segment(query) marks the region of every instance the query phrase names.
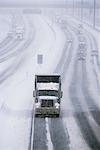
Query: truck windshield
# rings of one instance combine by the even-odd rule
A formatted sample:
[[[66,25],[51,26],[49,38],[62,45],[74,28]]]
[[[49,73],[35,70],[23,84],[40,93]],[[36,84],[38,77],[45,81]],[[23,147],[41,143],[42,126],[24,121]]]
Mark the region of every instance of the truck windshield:
[[[38,92],[38,96],[54,96],[58,97],[58,91],[52,90],[39,90]]]

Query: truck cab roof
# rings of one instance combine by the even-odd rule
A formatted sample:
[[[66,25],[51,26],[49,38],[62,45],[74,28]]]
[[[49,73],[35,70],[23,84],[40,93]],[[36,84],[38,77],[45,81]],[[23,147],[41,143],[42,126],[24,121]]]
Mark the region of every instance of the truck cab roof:
[[[54,75],[35,75],[35,80],[36,78],[37,82],[58,82],[59,84],[60,75],[52,74]]]

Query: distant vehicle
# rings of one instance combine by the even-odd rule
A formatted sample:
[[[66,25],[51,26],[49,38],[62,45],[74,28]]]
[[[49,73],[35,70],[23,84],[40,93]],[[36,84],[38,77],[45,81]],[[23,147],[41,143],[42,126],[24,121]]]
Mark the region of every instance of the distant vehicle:
[[[70,36],[67,40],[68,43],[72,43],[73,42],[73,38],[71,37]]]
[[[80,42],[79,44],[79,48],[80,50],[84,49],[85,51],[86,47],[86,43],[84,42]]]
[[[15,31],[15,39],[17,39],[22,40],[24,36],[24,27],[22,26],[16,26]]]
[[[61,23],[61,16],[57,14],[55,17],[55,22],[57,23]]]
[[[83,35],[79,35],[78,38],[80,43],[83,42],[85,42],[85,37]]]
[[[82,52],[78,52],[78,60],[86,60],[86,53]]]
[[[60,75],[35,75],[35,90],[33,91],[33,95],[35,99],[35,114],[36,118],[38,116],[43,117],[47,116],[54,117],[59,117],[60,113],[60,105],[62,96],[61,85],[61,79]]]
[[[98,51],[97,50],[93,50],[91,56],[98,56]]]
[[[8,34],[9,37],[19,40],[23,40],[24,36],[24,31],[25,33],[24,28],[23,26],[16,25],[14,26],[13,26],[12,30],[11,28]]]
[[[61,24],[61,29],[66,30],[67,28],[66,24]]]
[[[62,18],[61,23],[61,28],[65,30],[67,29],[67,24],[66,20],[63,20]]]
[[[8,32],[8,36],[11,38],[13,38],[14,34],[14,30],[12,29]]]
[[[63,24],[67,24],[67,21],[64,19],[62,19],[61,22]]]
[[[78,54],[81,55],[87,56],[86,55],[86,50],[80,49],[82,50],[79,50]]]
[[[83,25],[81,24],[79,24],[78,30],[78,34],[83,34]]]
[[[11,39],[13,36],[13,35],[12,31],[9,31],[8,35]]]

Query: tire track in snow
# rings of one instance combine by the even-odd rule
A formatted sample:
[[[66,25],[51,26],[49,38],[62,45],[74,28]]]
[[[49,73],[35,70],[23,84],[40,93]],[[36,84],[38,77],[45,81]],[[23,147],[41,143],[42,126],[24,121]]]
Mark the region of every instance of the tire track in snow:
[[[6,54],[8,57],[9,53],[13,52],[14,54],[14,48],[18,46],[17,45],[21,43],[21,41],[17,40],[12,40],[12,43],[8,44],[10,45],[4,49],[3,48],[1,52],[0,50],[0,62],[1,64],[2,60],[6,59],[6,55],[5,57]],[[3,58],[2,59],[2,57],[3,57]]]
[[[8,36],[0,43],[0,53],[2,49],[3,48],[7,45],[12,41],[12,37]]]
[[[70,141],[67,129],[64,128],[64,126],[63,122],[62,117],[58,118],[50,118],[49,121],[49,126],[50,130],[51,140],[53,144],[53,150],[70,150],[69,145]]]
[[[85,100],[88,106],[88,107],[91,111],[91,113],[94,119],[97,123],[99,126],[100,124],[100,119],[99,114],[100,116],[100,111],[98,107],[95,103],[93,98],[92,98],[90,93],[89,92],[87,84],[88,83],[87,74],[86,68],[86,64],[83,64],[82,68],[83,66],[83,81],[82,79],[83,83],[83,87],[82,85],[84,96],[85,96]],[[93,41],[91,41],[91,37],[89,36],[93,36],[91,35],[93,34],[89,35],[89,32],[85,30],[84,29],[85,33],[84,33],[86,37],[85,36],[86,41],[89,40],[88,47],[86,47],[91,49],[94,48],[93,43]],[[74,28],[76,31],[77,33],[77,29],[75,26]],[[98,83],[97,84],[98,86]]]
[[[35,35],[35,31],[33,31],[33,28],[31,24],[30,29],[30,30],[28,34],[28,38],[27,39],[21,47],[16,49],[17,50],[13,52],[1,60],[4,61],[8,61],[6,60],[12,57],[16,57],[17,58],[18,57],[17,61],[15,60],[14,64],[11,65],[5,70],[0,74],[0,83],[2,83],[9,77],[13,74],[15,73],[15,72],[18,68],[22,61],[21,59],[22,57],[22,52],[24,52],[28,47],[34,39]],[[19,56],[20,54],[20,58]],[[19,58],[19,62],[18,60]]]
[[[47,144],[48,150],[53,150],[53,144],[52,144],[50,132],[49,127],[49,120],[46,116],[45,120],[46,124],[46,132],[47,136],[46,134],[47,140]]]
[[[78,99],[80,98],[75,93],[77,93],[76,91],[77,87],[77,83],[80,78],[81,75],[78,76],[76,80],[75,78],[76,76],[76,72],[73,73],[74,82],[72,78],[72,85],[71,87],[73,88],[70,88],[70,96],[72,101],[73,107],[75,108],[76,112],[78,108],[80,112],[81,111],[83,113],[78,113],[74,116],[76,116],[77,123],[78,122],[82,133],[88,145],[93,149],[99,150],[100,146],[100,143],[98,142],[96,137],[91,127],[87,118],[87,117],[82,109],[81,105]],[[76,34],[78,30],[77,31],[76,27],[72,28],[75,29]],[[71,93],[72,94],[74,93],[74,94],[72,97]],[[91,137],[92,134],[93,140]],[[76,65],[74,68],[76,69]],[[75,85],[76,83],[76,87]],[[82,119],[83,117],[83,121]],[[85,124],[84,122],[85,120]]]
[[[72,104],[75,109],[76,113],[75,112],[75,117],[77,121],[77,123],[78,123],[82,134],[89,147],[93,150],[96,149],[94,150],[98,150],[100,149],[100,145],[96,138],[94,133],[90,125],[86,115],[84,112],[80,102],[80,100],[78,96],[78,88],[82,88],[81,87],[81,85],[78,87],[77,82],[79,82],[81,74],[78,73],[78,69],[80,69],[81,65],[80,63],[78,66],[77,60],[75,63],[73,75],[71,84],[70,85],[70,95]],[[78,110],[80,112],[77,112],[77,108]]]
[[[92,99],[90,92],[89,94],[88,84],[87,86],[88,80],[86,68],[86,64],[83,63],[82,65],[83,69],[83,74],[82,72],[83,81],[82,79],[83,83],[82,86],[85,99],[86,102],[90,111],[91,111],[91,113],[94,119],[97,123],[100,127],[100,116],[99,118],[100,114],[100,109],[99,108],[95,103],[93,97]],[[88,48],[92,49],[90,50],[97,48],[95,39],[92,37],[92,34],[89,35],[89,33],[86,29],[85,31],[86,39],[87,39],[89,43],[88,42],[89,46]],[[100,85],[98,85],[99,83],[97,77],[97,73],[96,76],[97,82],[98,90]],[[95,75],[95,71],[93,71],[94,73]]]
[[[83,72],[82,76],[83,78],[82,82],[83,80],[83,84],[81,85],[83,85],[82,89],[83,87],[84,97],[85,95],[85,100],[87,104],[91,111],[91,113],[94,119],[100,127],[100,112],[99,108],[95,103],[93,98],[92,98],[90,93],[89,92],[87,82],[88,84],[87,74],[86,67],[84,63],[83,66],[82,65],[84,71]]]

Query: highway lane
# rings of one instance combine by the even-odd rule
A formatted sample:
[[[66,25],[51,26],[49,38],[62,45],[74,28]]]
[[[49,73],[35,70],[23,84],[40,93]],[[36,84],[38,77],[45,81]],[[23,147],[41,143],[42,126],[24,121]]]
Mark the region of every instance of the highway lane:
[[[18,44],[20,44],[21,41],[17,40],[12,40],[12,43],[9,44],[7,48],[7,45],[6,48],[2,48],[2,51],[0,53],[0,62],[2,62],[2,61],[5,57],[9,55],[9,52],[10,54],[12,50],[13,52],[16,46],[17,48]]]
[[[26,140],[30,131],[30,122],[32,114],[32,110],[30,109],[25,109],[23,110],[18,108],[18,110],[12,108],[9,103],[7,97],[7,101],[5,102],[4,100],[6,100],[2,98],[3,100],[3,105],[1,105],[0,112],[0,119],[2,123],[1,122],[0,128],[1,126],[0,130],[3,134],[0,137],[1,142],[0,147],[2,150],[3,148],[5,149],[9,147],[11,147],[8,149],[16,149],[16,147],[22,150],[23,148],[27,149],[27,147],[29,140],[27,142]],[[24,54],[26,54],[29,50],[28,48],[33,41],[35,36],[35,31],[34,26],[30,23],[28,19],[25,18],[26,24],[26,29],[25,36],[23,42],[19,45],[16,46],[14,50],[10,48],[10,52],[12,53],[8,53],[1,64],[5,61],[5,63],[9,63],[5,69],[5,70],[2,71],[0,75],[0,87],[2,90],[2,86],[6,92],[8,86],[8,91],[10,87],[11,88],[5,81],[7,80],[9,82],[8,78],[10,77],[10,81],[13,82],[12,79],[12,75],[16,73],[19,69],[22,64],[24,64],[26,58]],[[17,76],[19,77],[19,74],[17,74],[16,78],[15,77],[16,83],[19,78],[17,78]],[[22,135],[23,134],[23,138],[20,142],[20,139],[19,139]],[[18,83],[19,85],[17,90],[19,89],[20,85],[20,83]],[[12,62],[13,63],[9,62],[10,59]],[[10,134],[11,134],[10,138],[8,138]],[[17,126],[15,127],[15,129],[13,125]],[[13,136],[14,132],[16,132],[15,135],[14,134]],[[8,106],[5,104],[8,103]],[[28,132],[27,129],[27,128],[29,128]],[[23,133],[23,129],[25,132]],[[24,80],[26,79],[27,81],[26,77]],[[4,127],[3,125],[4,122]],[[13,84],[12,82],[11,84]],[[6,91],[5,89],[6,87]],[[19,131],[20,129],[20,133]],[[14,43],[13,44],[14,46]],[[27,132],[29,133],[26,133]]]
[[[77,87],[77,82],[79,82],[80,78],[80,76],[83,76],[79,74],[78,75],[77,74],[77,67],[74,67],[75,71],[73,75],[74,79],[72,79],[73,82],[71,84],[71,95],[70,93],[72,101],[72,102],[76,112],[79,111],[79,113],[76,113],[75,116],[77,119],[77,121],[78,123],[84,138],[88,144],[91,149],[95,149],[99,150],[100,147],[99,143],[96,138],[94,132],[93,132],[91,127],[88,121],[88,119],[85,114],[83,110],[82,109],[80,102],[80,99],[79,101],[77,97],[78,93],[77,95],[76,92],[77,94],[76,89],[81,87],[82,88],[82,85],[79,85],[80,87]],[[53,125],[49,124],[50,128],[51,140],[52,138],[54,148],[55,150],[58,149],[59,146],[62,146],[62,144],[59,145],[59,139],[57,142],[57,139],[55,137],[56,133],[59,138],[59,135],[62,136],[55,131],[59,128],[53,127],[57,124],[55,123],[51,124]],[[67,138],[67,142],[65,142],[65,140],[62,142],[64,146],[65,143],[68,144],[70,143],[66,143],[69,141],[68,140]],[[79,68],[81,71],[82,66],[81,68],[81,64]],[[73,89],[73,84],[76,85]],[[78,76],[77,78],[76,75]],[[60,120],[59,118],[58,121]],[[59,125],[61,124],[60,122]],[[65,148],[66,149],[69,147]],[[53,120],[52,118],[51,120]],[[65,145],[67,146],[69,145]],[[82,72],[81,73],[82,75]],[[74,82],[76,83],[73,83]],[[61,127],[60,128],[61,130]],[[64,150],[64,147],[63,148]]]
[[[33,24],[28,23],[28,26],[25,34],[25,38],[23,42],[22,42],[19,40],[14,40],[16,41],[11,44],[13,45],[10,45],[8,50],[5,51],[10,52],[6,55],[8,56],[4,56],[3,59],[2,57],[0,61],[2,62],[7,60],[8,59],[12,57],[16,57],[16,59],[19,54],[20,52],[20,54],[27,49],[27,48],[31,43],[34,39],[35,29],[34,31],[34,26],[31,25]],[[17,45],[20,44],[22,45]]]
[[[70,63],[71,61],[71,60],[73,53],[73,44],[74,46],[73,42],[72,33],[71,34],[72,30],[71,32],[70,28],[67,27],[67,30],[63,30],[64,33],[66,37],[66,40],[65,45],[63,49],[61,58],[60,58],[59,62],[55,68],[54,73],[60,73],[63,77],[64,80],[65,71],[67,71]],[[71,39],[69,39],[67,35],[70,35]],[[66,56],[67,60],[65,58]]]
[[[98,52],[99,49],[98,44],[93,34],[92,34],[86,30],[88,38],[89,42],[90,40],[91,45],[90,46],[91,50],[90,55],[91,53],[91,63],[93,64],[92,67],[94,74],[96,78],[98,89],[99,93],[100,91],[100,69],[99,54],[99,50]]]
[[[8,57],[9,53],[14,52],[14,48],[15,50],[16,48],[22,41],[23,40],[16,39],[16,35],[17,34],[14,33],[16,31],[13,31],[13,34],[15,34],[15,35],[9,35],[2,41],[0,48],[0,63],[2,63],[4,59],[5,61],[7,57]],[[18,24],[20,25],[20,21]],[[13,23],[13,20],[12,21]]]
[[[49,118],[48,127],[49,125],[50,139],[51,141],[53,146],[53,150],[58,150],[56,149],[60,150],[62,149],[65,150],[69,150],[69,145],[70,141],[69,140],[69,136],[67,132],[67,130],[65,130],[62,120],[62,117],[58,118]],[[40,131],[40,126],[38,124],[42,125],[43,129],[43,130],[44,131],[46,130],[46,122],[44,118],[35,118],[34,121],[34,135],[33,139],[34,137],[33,146],[33,150],[40,150],[40,146],[41,148],[41,150],[44,149],[42,150],[46,150],[48,149],[46,145],[47,143],[47,139],[46,132],[44,132],[43,133],[41,129]],[[59,62],[56,67],[54,72],[58,73],[58,71],[62,72],[63,74],[63,79],[64,77],[64,73],[66,64],[68,65],[70,63],[71,55],[70,51],[72,51],[72,43],[71,43],[67,41],[65,44],[62,55]],[[70,59],[66,60],[68,59],[63,59],[65,58],[65,54],[66,54],[66,57]],[[42,146],[41,143],[41,139],[44,144]],[[43,139],[40,138],[43,137]],[[50,25],[49,27],[51,28]],[[67,53],[68,51],[68,54],[65,53]],[[60,66],[60,70],[59,68]]]
[[[83,66],[82,65],[84,71],[83,72],[83,77],[82,75],[83,79],[82,82],[83,80],[83,84],[81,85],[83,85],[82,89],[83,87],[84,97],[85,95],[85,100],[87,104],[88,108],[89,106],[89,110],[90,110],[92,115],[94,119],[98,124],[100,127],[100,109],[96,103],[95,104],[95,99],[94,99],[89,91],[88,84],[87,85],[88,81],[87,76],[86,66],[84,63]]]
[[[75,95],[73,97],[71,93],[74,93],[76,88],[75,85],[77,85],[80,81],[81,76],[82,76],[81,83],[80,88],[82,88],[82,90],[84,97],[84,101],[86,101],[88,108],[91,113],[92,117],[95,119],[98,124],[99,124],[100,118],[99,116],[100,112],[93,99],[90,94],[88,90],[88,84],[86,68],[87,61],[85,60],[86,61],[82,61],[81,68],[80,66],[81,74],[80,71],[77,78],[76,76],[74,80],[72,78],[72,84],[75,84],[72,87],[71,92],[70,94],[72,98],[71,97],[73,105],[76,109],[77,110],[78,108],[81,112],[82,111],[82,116],[79,114],[80,115],[79,124],[83,126],[82,128],[81,131],[83,128],[84,132],[83,130],[84,133],[83,134],[86,140],[86,141],[91,148],[92,149],[97,149],[99,150],[100,146],[100,144],[96,138],[96,136],[91,128],[91,126],[89,124],[88,118],[89,117],[85,116],[84,111],[83,112],[81,106],[79,101],[77,102],[78,97],[77,96],[76,94],[76,99],[74,99]],[[94,47],[91,47],[91,42],[89,42],[87,48],[87,49],[90,49]],[[91,133],[94,134],[94,139],[92,142],[91,136]],[[83,123],[81,121],[80,119],[83,117]],[[76,72],[74,72],[73,76],[77,75],[76,74]],[[74,26],[74,28],[77,34],[77,30]],[[85,33],[85,38],[87,35],[85,31]],[[85,126],[86,124],[87,129],[85,128],[84,128]],[[77,67],[75,65],[75,71]],[[77,79],[77,80],[75,83],[76,77]],[[80,63],[81,63],[81,61],[77,62]],[[88,40],[86,37],[86,41]],[[80,99],[78,100],[81,100],[81,96]],[[84,127],[83,125],[81,124],[84,124]],[[86,132],[86,136],[85,134]],[[89,51],[88,52],[89,54]],[[76,102],[78,103],[75,103]],[[87,131],[88,130],[88,133]],[[93,138],[93,135],[92,136]],[[93,142],[94,140],[94,143]]]
[[[15,31],[12,29],[12,27],[10,27],[12,31],[13,30],[13,32],[11,33],[8,32],[6,38],[5,36],[5,40],[4,38],[2,42],[1,40],[0,47],[0,55],[1,57],[4,53],[5,54],[12,49],[12,44],[13,46],[15,42],[16,43],[16,40],[14,39],[15,37],[14,38]],[[15,23],[12,18],[12,23],[11,21],[10,25],[14,23],[15,25]],[[17,23],[20,24],[20,22]],[[7,21],[6,23],[8,23]],[[16,44],[14,45],[16,46]]]
[[[100,145],[98,140],[91,126],[89,121],[89,117],[87,116],[87,112],[85,112],[81,103],[81,95],[79,94],[79,90],[80,88],[82,92],[84,97],[84,101],[89,102],[87,106],[89,106],[91,112],[91,108],[92,109],[94,114],[95,112],[94,110],[96,109],[95,104],[92,104],[91,96],[88,92],[87,77],[86,67],[86,63],[77,60],[77,55],[75,56],[76,61],[75,62],[74,71],[72,75],[72,81],[70,84],[70,96],[72,104],[76,113],[74,113],[74,115],[82,134],[85,140],[85,141],[91,149],[92,150],[98,150],[100,149]],[[63,112],[61,112],[61,117],[59,118],[49,118],[48,120],[49,122],[48,123],[50,135],[50,139],[53,145],[53,149],[56,150],[61,150],[61,149],[65,150],[69,150],[70,148],[70,138],[67,129],[65,129],[62,118],[66,116],[63,115]],[[35,118],[34,123],[34,136],[33,149],[36,150],[47,150],[48,148],[47,134],[46,125],[46,120],[43,118]],[[63,83],[67,75],[68,70],[71,62],[73,58],[73,55],[75,55],[74,48],[74,44],[72,40],[72,44],[70,42],[67,47],[67,42],[65,43],[65,47],[62,54],[61,58],[55,70],[55,72],[62,72],[63,79]],[[99,112],[96,112],[96,117],[95,117],[99,124]],[[74,27],[74,29],[70,29],[74,31],[78,39],[76,32],[77,31]],[[27,44],[25,44],[23,48],[27,47]],[[13,57],[15,55],[16,57],[16,53],[12,54]],[[31,41],[27,42],[26,43],[30,43],[30,42]],[[67,98],[63,100],[67,100]],[[67,33],[70,34],[70,33],[71,32]]]
[[[10,42],[12,41],[12,37],[11,36],[7,36],[5,39],[4,38],[2,42],[0,42],[0,53],[2,50],[2,48],[6,47],[9,43]]]
[[[89,107],[90,112],[93,118],[98,125],[99,127],[99,131],[100,129],[100,109],[96,103],[95,105],[95,100],[91,95],[88,89],[88,87],[87,82],[88,84],[87,76],[86,67],[84,63],[83,66],[82,65],[84,71],[83,74],[83,79],[84,83],[82,83],[83,87],[83,89],[84,97],[88,107]],[[92,104],[92,108],[91,106]]]
[[[82,99],[80,95],[79,94],[79,90],[77,89],[82,88],[83,85],[82,84],[81,75],[82,77],[82,63],[85,63],[83,62],[77,61],[75,65],[74,70],[72,81],[70,87],[70,95],[72,104],[76,112],[75,115],[75,117],[78,123],[79,127],[86,142],[89,146],[91,149],[92,150],[97,149],[95,150],[99,150],[100,148],[100,144],[96,138],[96,137],[89,123],[88,118],[84,111],[84,110],[81,105],[81,99]]]
[[[0,49],[0,63],[1,63],[14,55],[15,52],[16,54],[17,49],[16,51],[16,47],[18,50],[18,48],[22,46],[20,45],[24,43],[22,42],[26,42],[24,41],[27,40],[27,34],[30,34],[26,32],[28,31],[28,28],[26,26],[25,22],[23,21],[23,17],[20,15],[15,16],[17,15],[13,16],[16,18],[12,18],[12,25],[11,30],[13,30],[12,33],[8,33],[7,37],[1,42]],[[23,39],[18,38],[15,32],[16,32],[16,28],[12,26],[16,26],[14,25],[20,26],[25,29],[23,35],[24,33],[23,37],[24,35]]]
[[[59,122],[59,127],[56,123],[56,121],[53,121],[57,119],[51,119],[50,117],[49,121],[49,125],[51,138],[53,146],[53,147],[55,150],[60,148],[61,150],[61,148],[64,149],[69,149],[69,145],[70,141],[69,143],[69,138],[68,134],[64,129],[64,125],[62,123],[62,118],[59,119],[58,117],[57,122]],[[68,67],[71,60],[72,54],[72,50],[73,50],[71,45],[69,42],[70,47],[69,45],[68,57],[66,57],[67,58],[69,59],[65,59],[65,56],[64,53],[65,55],[67,51],[67,47],[64,48],[62,56],[59,62],[59,66],[58,64],[56,68],[55,71],[60,70],[58,71],[62,71],[63,78],[63,80],[65,76],[68,68],[66,67]],[[63,142],[59,142],[60,141],[59,138],[58,139],[58,140],[57,142],[57,138],[54,137],[60,137],[62,137],[62,141]],[[58,130],[62,131],[64,132],[57,132]],[[66,43],[65,46],[67,45]]]
[[[69,135],[67,129],[64,128],[64,125],[62,120],[62,116],[59,118],[50,118],[49,121],[49,125],[50,131],[51,139],[53,146],[53,150],[70,150],[69,143],[70,145],[70,140]]]
[[[36,150],[47,150],[47,142],[46,129],[46,125],[45,118],[35,118],[34,123],[34,135],[33,136],[34,140],[32,144],[33,144],[33,148],[31,149]]]
[[[84,39],[85,44],[86,43],[88,43],[88,48],[85,49],[84,52],[88,50],[87,57],[88,55],[88,61],[89,59],[88,63],[89,61],[91,62],[87,64],[91,67],[90,68],[92,67],[93,68],[93,72],[91,72],[92,76],[94,78],[93,76],[95,76],[95,77],[97,81],[97,83],[96,83],[98,87],[95,91],[97,90],[98,92],[100,84],[99,81],[99,67],[98,52],[98,44],[96,40],[92,34],[93,33],[91,33],[88,31],[87,30],[84,26],[82,30],[83,34],[82,35]],[[71,21],[74,26],[71,27],[75,30],[76,34],[78,34],[79,30],[80,29],[77,29],[78,24],[77,24],[73,21]],[[93,50],[94,52],[96,49],[96,54],[94,54]],[[95,63],[95,65],[91,65],[94,64]],[[80,36],[79,37],[80,39]],[[98,93],[97,94],[98,96]]]
[[[2,63],[12,58],[13,57],[15,57],[15,59],[12,64],[9,65],[5,70],[0,73],[0,83],[2,83],[6,80],[13,74],[18,70],[18,68],[20,65],[22,61],[22,56],[23,58],[22,54],[23,56],[23,51],[27,50],[27,49],[30,45],[33,40],[34,40],[35,34],[34,26],[32,26],[32,23],[31,25],[29,21],[27,24],[27,29],[26,27],[27,31],[25,32],[26,36],[25,34],[26,37],[21,45],[18,45],[22,42],[18,40],[13,40],[11,45],[9,45],[8,49],[5,49],[6,57],[4,54],[4,56],[0,58],[0,63]],[[1,52],[0,53],[2,56]]]
[[[32,150],[35,149],[33,150],[37,149],[35,150],[41,149],[46,150],[44,149],[48,149],[48,145],[49,141],[48,143],[47,133],[47,129],[48,123],[46,123],[46,119],[42,118],[35,118],[35,120],[33,116],[33,121],[34,119],[33,123],[34,129],[33,128],[33,133],[32,137],[34,138],[33,145],[29,147],[32,147]],[[55,30],[53,29],[51,29],[51,25],[48,26],[47,20],[45,23],[46,23],[47,29],[48,27],[51,33],[52,31],[52,33],[54,37],[53,39],[56,40]],[[50,49],[51,47],[51,46],[52,44],[50,40]],[[43,129],[43,133],[42,130],[40,127],[40,125]],[[42,139],[39,137],[44,137]],[[41,146],[42,141],[43,143]],[[66,139],[64,138],[63,138],[64,140]],[[44,18],[43,20],[45,20]]]
[[[99,93],[100,82],[98,82],[98,74],[100,73],[95,71],[99,68],[96,69],[96,66],[94,66],[90,63],[87,63],[90,64],[90,68],[89,65],[88,67],[86,62],[85,64],[84,62],[82,66],[84,71],[83,70],[82,77],[82,81],[83,85],[82,83],[83,86],[82,87],[85,99],[86,102],[88,107],[91,112],[92,115],[94,119],[100,127],[100,119],[99,114],[100,116],[100,110],[99,106],[95,103],[95,100],[97,97],[92,97],[92,96],[89,90],[88,79],[88,73],[87,71],[89,67],[89,71],[90,69],[92,74],[91,78],[92,76],[95,80],[96,86],[94,86],[94,90],[97,91],[99,91],[97,92],[98,98],[100,97]],[[94,37],[90,32],[84,29],[84,34],[85,34],[84,36],[86,40],[88,45],[87,47],[88,51],[88,55],[91,55],[87,58],[90,59],[92,59],[90,58],[94,56],[91,56],[93,50],[97,50],[98,51],[96,39]],[[96,61],[96,65],[99,66],[97,65],[98,59],[99,58],[95,56],[96,58],[95,57]]]

